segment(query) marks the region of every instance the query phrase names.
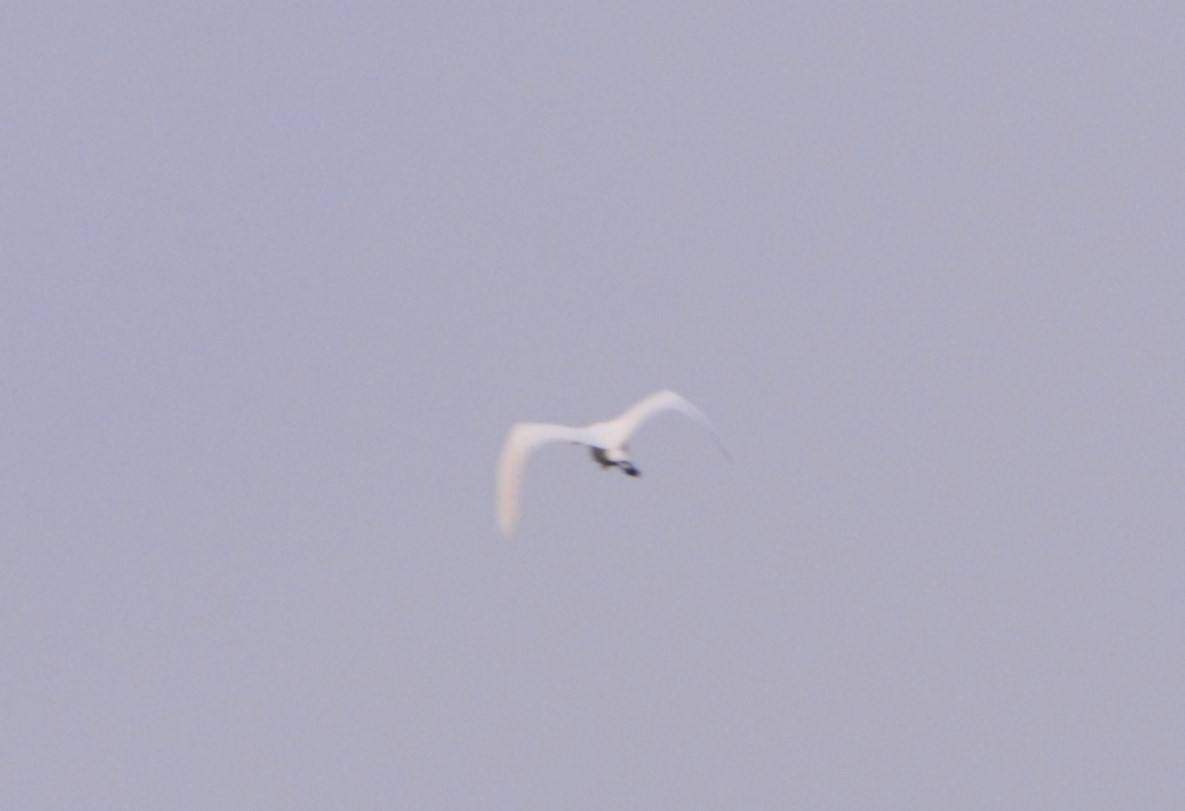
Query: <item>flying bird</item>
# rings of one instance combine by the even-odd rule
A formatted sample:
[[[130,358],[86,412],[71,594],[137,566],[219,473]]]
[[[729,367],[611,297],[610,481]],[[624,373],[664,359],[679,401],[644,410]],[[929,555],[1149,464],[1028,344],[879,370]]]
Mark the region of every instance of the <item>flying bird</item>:
[[[604,469],[616,468],[635,478],[641,474],[629,457],[627,441],[642,424],[655,415],[667,411],[677,411],[692,419],[708,431],[726,457],[730,458],[713,427],[704,414],[686,399],[668,389],[649,395],[614,419],[582,427],[576,427],[539,423],[517,423],[511,429],[504,444],[497,471],[496,513],[499,530],[508,538],[513,532],[518,515],[520,486],[527,456],[539,446],[557,441],[589,446],[593,459]]]

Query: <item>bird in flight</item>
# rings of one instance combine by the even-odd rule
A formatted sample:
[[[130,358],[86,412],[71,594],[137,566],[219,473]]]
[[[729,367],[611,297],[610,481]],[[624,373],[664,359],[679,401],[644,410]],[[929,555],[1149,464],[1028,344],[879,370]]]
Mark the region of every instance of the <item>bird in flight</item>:
[[[656,414],[667,411],[677,411],[692,419],[709,432],[726,457],[730,457],[706,416],[689,401],[672,391],[664,390],[650,395],[628,409],[617,418],[583,427],[576,427],[539,423],[517,423],[511,429],[505,441],[498,465],[496,487],[496,516],[499,529],[508,538],[513,532],[518,515],[520,486],[527,458],[532,451],[542,445],[555,442],[568,442],[589,447],[593,458],[604,469],[616,467],[629,476],[637,477],[641,473],[628,456],[627,441],[642,424]]]

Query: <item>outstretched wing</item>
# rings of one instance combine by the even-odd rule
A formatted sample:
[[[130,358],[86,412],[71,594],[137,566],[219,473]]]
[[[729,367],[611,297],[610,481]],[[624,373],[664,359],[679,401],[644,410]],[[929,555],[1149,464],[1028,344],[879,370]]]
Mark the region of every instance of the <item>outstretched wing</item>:
[[[499,529],[508,538],[513,532],[519,509],[519,496],[522,477],[528,455],[536,448],[544,444],[564,441],[585,444],[589,438],[587,429],[548,424],[530,423],[518,423],[512,427],[504,444],[498,466],[496,484],[496,516]]]
[[[647,397],[631,407],[615,420],[610,423],[614,431],[614,445],[622,445],[646,421],[655,415],[667,411],[678,411],[693,420],[708,432],[726,457],[731,460],[731,456],[725,447],[714,427],[704,414],[688,400],[670,390],[662,390]]]

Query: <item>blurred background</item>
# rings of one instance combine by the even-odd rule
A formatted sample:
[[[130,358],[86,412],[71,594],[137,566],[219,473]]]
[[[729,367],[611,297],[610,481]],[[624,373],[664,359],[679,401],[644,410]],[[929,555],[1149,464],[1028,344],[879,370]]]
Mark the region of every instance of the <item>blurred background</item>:
[[[1185,11],[1171,3],[834,4],[523,4],[16,4],[1,12],[4,126],[0,132],[0,789],[6,808],[730,808],[925,809],[1173,808],[1185,794],[1184,467]],[[694,424],[673,416],[654,421],[631,444],[642,479],[603,473],[578,448],[548,447],[530,461],[518,534],[508,542],[493,527],[493,469],[504,434],[515,420],[591,423],[669,386],[712,417],[736,459],[729,465]]]

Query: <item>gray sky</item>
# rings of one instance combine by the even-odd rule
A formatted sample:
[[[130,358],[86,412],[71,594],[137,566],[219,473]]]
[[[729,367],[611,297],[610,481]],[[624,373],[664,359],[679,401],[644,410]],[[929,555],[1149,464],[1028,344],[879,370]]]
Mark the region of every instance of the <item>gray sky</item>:
[[[4,380],[0,426],[0,790],[5,808],[839,809],[1172,808],[1185,793],[1185,422],[1185,57],[1180,3],[910,3],[893,9],[826,2],[688,8],[684,3],[498,4],[17,4],[3,10],[0,352]],[[581,451],[551,447],[531,460],[518,537],[506,542],[493,529],[492,470],[507,427],[518,419],[589,423],[665,386],[683,393],[713,417],[737,461],[728,466],[693,424],[673,417],[652,423],[632,444],[642,479],[601,472]]]

